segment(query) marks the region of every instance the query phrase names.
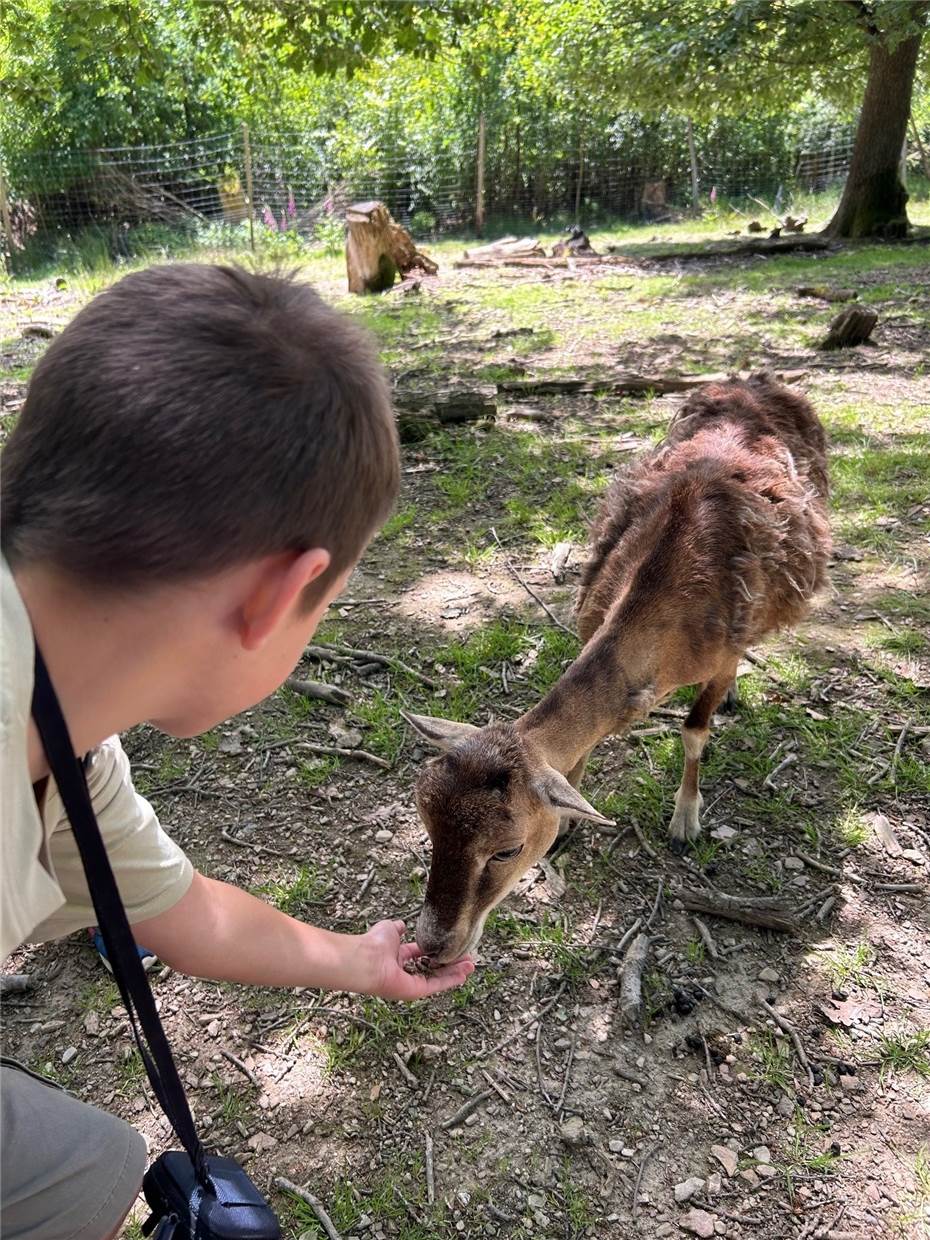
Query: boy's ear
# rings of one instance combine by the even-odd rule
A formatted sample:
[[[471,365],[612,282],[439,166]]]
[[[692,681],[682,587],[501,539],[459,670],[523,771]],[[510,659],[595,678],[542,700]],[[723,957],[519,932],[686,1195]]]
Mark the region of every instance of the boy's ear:
[[[291,618],[295,604],[305,588],[329,567],[331,556],[326,549],[316,548],[300,553],[291,553],[270,557],[264,562],[240,608],[239,619],[240,640],[244,649],[250,651],[258,650],[283,622]]]

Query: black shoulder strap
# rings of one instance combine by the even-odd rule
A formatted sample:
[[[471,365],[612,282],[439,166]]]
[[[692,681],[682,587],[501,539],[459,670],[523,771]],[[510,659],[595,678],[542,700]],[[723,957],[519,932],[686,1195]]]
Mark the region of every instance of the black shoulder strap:
[[[65,720],[38,644],[36,644],[32,714],[52,773],[75,836],[104,944],[153,1090],[176,1135],[193,1162],[199,1180],[207,1185],[206,1156],[195,1128],[189,1105],[138,953],[96,819],[86,781],[83,762],[76,757]]]

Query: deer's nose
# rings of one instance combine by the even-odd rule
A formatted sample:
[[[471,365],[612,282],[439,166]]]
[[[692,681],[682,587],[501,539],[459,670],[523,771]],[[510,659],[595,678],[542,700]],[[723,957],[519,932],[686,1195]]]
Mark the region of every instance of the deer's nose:
[[[440,957],[448,946],[451,933],[440,925],[434,913],[428,906],[424,906],[419,915],[416,928],[416,941],[427,957]]]

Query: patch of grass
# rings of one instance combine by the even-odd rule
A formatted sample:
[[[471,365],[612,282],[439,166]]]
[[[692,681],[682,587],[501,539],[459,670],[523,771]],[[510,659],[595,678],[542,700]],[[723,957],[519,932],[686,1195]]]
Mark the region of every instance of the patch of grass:
[[[926,1029],[912,1030],[900,1029],[884,1032],[880,1037],[877,1048],[883,1078],[902,1072],[912,1071],[926,1079],[930,1079],[930,1030]]]
[[[325,897],[329,889],[328,882],[320,873],[317,867],[311,864],[300,865],[297,875],[291,881],[274,881],[263,884],[255,889],[258,893],[268,896],[276,908],[292,917],[306,916],[312,905],[321,902]]]
[[[415,506],[409,505],[391,514],[386,521],[379,532],[378,539],[385,541],[396,540],[413,526],[417,516]]]
[[[137,1092],[143,1085],[147,1078],[144,1064],[138,1050],[133,1047],[128,1055],[118,1056],[115,1065],[114,1079],[117,1090],[124,1095]]]
[[[545,914],[537,921],[523,921],[507,911],[499,911],[488,922],[489,929],[506,943],[532,949],[539,959],[545,960],[566,980],[576,982],[587,976],[589,965],[585,958],[589,950],[587,944],[576,940],[570,927],[563,921],[556,920]]]
[[[328,782],[333,775],[341,768],[341,760],[336,756],[324,756],[313,761],[297,761],[297,777],[303,785],[309,789],[314,789]]]
[[[848,806],[827,825],[827,834],[846,848],[853,848],[859,846],[869,838],[870,828],[863,816],[858,806]]]
[[[219,1111],[217,1122],[224,1127],[234,1126],[238,1121],[246,1122],[252,1111],[251,1097],[246,1086],[228,1086],[215,1071],[212,1075],[213,1085],[219,1105],[215,1110]]]
[[[877,959],[877,954],[872,946],[864,941],[851,948],[839,947],[828,953],[823,953],[822,958],[833,987],[838,990],[845,990],[851,984],[861,987],[879,988],[879,980],[873,969]]]
[[[82,989],[79,998],[79,1004],[80,1010],[86,1013],[91,1011],[101,1014],[108,1012],[122,1002],[118,987],[114,981],[103,979],[86,984]]]
[[[696,965],[700,964],[704,961],[706,954],[706,949],[705,945],[701,939],[690,939],[685,946],[685,959],[690,963]]]
[[[363,748],[393,763],[398,757],[406,739],[406,725],[400,714],[400,704],[380,690],[376,690],[370,700],[355,703],[352,713],[353,717],[364,725]]]
[[[769,1029],[751,1035],[749,1047],[754,1063],[747,1074],[753,1079],[779,1089],[786,1094],[790,1094],[793,1088],[793,1057],[791,1049],[784,1040],[777,1039]]]
[[[903,629],[895,633],[884,632],[875,639],[875,643],[880,649],[893,653],[908,656],[922,654],[930,647],[930,643],[925,635],[915,630]]]
[[[826,1144],[828,1131],[825,1125],[811,1123],[802,1110],[797,1109],[792,1120],[793,1133],[786,1154],[785,1177],[789,1194],[793,1196],[795,1178],[800,1175],[830,1175],[836,1172],[841,1155],[838,1148],[831,1144]]]

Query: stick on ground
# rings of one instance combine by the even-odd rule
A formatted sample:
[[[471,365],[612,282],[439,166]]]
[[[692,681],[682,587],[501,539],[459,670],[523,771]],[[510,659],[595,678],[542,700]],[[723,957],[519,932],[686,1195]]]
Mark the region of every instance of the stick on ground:
[[[625,955],[620,970],[620,1012],[625,1023],[632,1025],[638,1022],[642,1007],[642,976],[651,940],[649,935],[641,932],[632,942]]]
[[[289,677],[286,682],[288,688],[301,695],[314,700],[320,700],[333,705],[345,706],[351,704],[352,699],[348,693],[339,688],[319,682],[304,680],[294,677]]]
[[[275,1186],[297,1197],[310,1206],[320,1223],[329,1240],[342,1240],[341,1234],[336,1228],[321,1201],[310,1191],[295,1184],[284,1177],[276,1177],[274,1181]]]
[[[758,901],[739,900],[718,892],[681,890],[676,893],[687,911],[711,914],[726,919],[787,933],[797,932],[798,923],[786,914],[788,910]]]

